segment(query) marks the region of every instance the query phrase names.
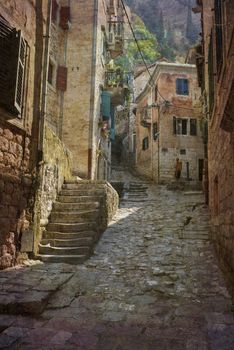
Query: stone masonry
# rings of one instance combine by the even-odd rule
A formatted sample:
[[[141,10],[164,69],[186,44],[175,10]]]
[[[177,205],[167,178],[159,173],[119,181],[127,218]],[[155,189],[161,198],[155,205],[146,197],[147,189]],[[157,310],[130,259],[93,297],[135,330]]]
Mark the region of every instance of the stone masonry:
[[[31,139],[33,119],[33,97],[37,87],[34,88],[35,30],[36,15],[35,12],[35,2],[20,0],[16,2],[8,1],[2,1],[0,4],[0,14],[11,28],[21,30],[22,36],[27,43],[30,54],[27,59],[28,65],[26,74],[27,88],[27,99],[24,95],[24,107],[19,115],[12,114],[3,104],[2,96],[1,96],[0,119],[0,269],[11,266],[15,264],[22,241],[25,234],[30,234],[29,227],[29,222],[32,218],[32,207],[29,202],[31,198],[31,186],[33,179],[32,172],[34,160],[31,150]]]
[[[201,193],[197,192],[175,192],[167,190],[164,186],[156,187],[128,176],[129,190],[116,215],[96,247],[95,255],[82,266],[72,266],[61,264],[45,264],[16,270],[12,269],[1,273],[0,280],[5,283],[0,295],[0,346],[14,350],[60,350],[64,349],[73,350],[81,349],[90,350],[194,350],[232,350],[234,341],[234,321],[232,301],[227,289],[223,275],[218,266],[213,247],[209,239],[209,213]],[[7,291],[8,299],[8,304],[5,296]]]
[[[233,38],[234,28],[233,22],[234,10],[234,3],[231,1],[205,1],[197,0],[197,9],[201,14],[201,18],[203,26],[203,33],[202,52],[205,59],[198,62],[198,69],[203,72],[201,82],[203,90],[203,101],[208,123],[208,164],[209,186],[209,205],[211,210],[212,224],[212,237],[214,241],[220,261],[233,279],[234,265],[234,101],[234,64],[233,60],[234,48],[234,42]],[[215,25],[217,21],[219,24]]]

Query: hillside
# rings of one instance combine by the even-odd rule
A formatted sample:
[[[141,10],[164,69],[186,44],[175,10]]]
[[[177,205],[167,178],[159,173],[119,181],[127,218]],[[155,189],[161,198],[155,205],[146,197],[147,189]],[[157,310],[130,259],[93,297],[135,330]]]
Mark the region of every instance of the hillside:
[[[162,48],[162,53],[170,58],[171,54],[167,50],[163,50],[165,45],[172,49],[177,57],[185,57],[188,48],[198,40],[200,29],[200,16],[193,14],[192,9],[196,2],[195,0],[124,0],[130,6],[131,10],[141,17],[150,32],[156,34],[158,41]]]

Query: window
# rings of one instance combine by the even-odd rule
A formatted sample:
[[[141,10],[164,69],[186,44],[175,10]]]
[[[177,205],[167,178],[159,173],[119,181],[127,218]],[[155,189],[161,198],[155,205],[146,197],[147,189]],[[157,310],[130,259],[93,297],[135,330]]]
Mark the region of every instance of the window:
[[[157,102],[158,94],[158,87],[156,84],[155,89],[155,102]]]
[[[209,86],[209,115],[211,118],[214,105],[214,93],[215,89],[214,80],[214,67],[213,48],[213,33],[211,33],[209,46],[208,51],[208,68]]]
[[[157,140],[158,136],[158,123],[156,122],[154,123],[153,124],[153,131],[152,129],[153,133],[153,139],[156,140]]]
[[[11,113],[18,117],[22,116],[23,109],[24,97],[26,70],[26,64],[28,47],[26,41],[23,39],[21,31],[16,31],[16,29],[12,28],[8,22],[1,16],[0,17],[0,89],[0,103]]]
[[[149,148],[149,139],[150,138],[146,137],[142,140],[142,150],[145,150]]]
[[[197,134],[197,120],[195,119],[190,119],[190,135],[192,136],[196,136]]]
[[[181,155],[186,155],[186,149],[181,149],[180,152]]]
[[[51,61],[49,62],[48,73],[48,81],[52,86],[53,84],[53,73],[54,67]]]
[[[187,128],[188,120],[186,119],[179,118],[173,117],[173,133],[176,135],[187,135]]]
[[[176,93],[179,95],[189,95],[189,86],[188,79],[184,79],[178,78],[176,81]]]
[[[223,23],[222,22],[222,0],[215,0],[215,5],[214,9],[215,11],[215,15],[216,41],[216,58],[218,74],[222,65],[223,57],[222,58],[223,51],[222,47],[223,45],[223,41],[222,34],[223,36],[222,30],[223,32],[222,27]]]
[[[57,24],[58,14],[58,5],[57,0],[52,0],[52,6],[51,15],[51,19],[53,23]]]

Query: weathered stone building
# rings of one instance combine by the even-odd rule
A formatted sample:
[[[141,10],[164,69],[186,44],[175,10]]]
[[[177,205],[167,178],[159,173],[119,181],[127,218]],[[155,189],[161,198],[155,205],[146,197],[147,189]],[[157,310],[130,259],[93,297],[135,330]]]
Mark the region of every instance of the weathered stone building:
[[[72,180],[77,175],[91,179],[107,179],[110,166],[111,144],[110,130],[114,136],[114,107],[124,101],[123,86],[121,81],[110,83],[107,68],[108,61],[122,53],[124,28],[123,17],[123,9],[120,1],[108,0],[85,1],[81,0],[22,0],[16,1],[8,0],[0,3],[0,74],[1,78],[0,87],[0,189],[1,263],[3,267],[14,264],[16,250],[24,252],[36,252],[45,225],[51,212],[53,203],[65,180]],[[118,74],[114,72],[115,79]]]
[[[202,180],[202,176],[204,156],[204,148],[201,125],[201,120],[200,89],[197,82],[196,67],[195,65],[159,62],[152,73],[145,87],[136,98],[137,107],[136,124],[136,168],[139,172],[156,181],[162,183],[167,183],[173,181],[175,177],[175,171],[176,159],[179,158],[182,164],[181,180],[197,183]]]
[[[203,32],[201,45],[197,47],[197,63],[199,79],[202,90],[204,113],[207,119],[208,127],[208,169],[209,191],[209,205],[211,210],[212,220],[212,234],[219,257],[232,274],[234,270],[234,62],[233,58],[234,52],[234,5],[233,1],[211,0],[207,1],[197,0],[197,6],[193,11],[201,13],[202,24]]]
[[[35,82],[35,60],[36,20],[35,1],[27,0],[20,0],[18,1],[1,1],[0,6],[0,246],[1,250],[0,255],[0,268],[8,267],[15,263],[16,256],[16,252],[20,247],[22,233],[29,229],[29,223],[32,219],[32,213],[28,211],[32,179],[33,181],[34,158],[32,154],[32,133],[35,122],[34,113],[38,106],[34,103],[34,99],[37,94],[39,88]]]

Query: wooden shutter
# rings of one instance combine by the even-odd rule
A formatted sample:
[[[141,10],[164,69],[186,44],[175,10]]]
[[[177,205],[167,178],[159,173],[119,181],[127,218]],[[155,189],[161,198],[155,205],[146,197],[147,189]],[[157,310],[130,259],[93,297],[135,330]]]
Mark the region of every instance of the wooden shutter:
[[[173,134],[176,135],[177,133],[176,121],[176,117],[173,117]]]
[[[176,92],[177,94],[181,94],[181,79],[177,79],[176,82]]]
[[[53,23],[56,23],[57,21],[58,5],[57,1],[56,0],[52,0],[52,5],[51,18]]]
[[[57,89],[61,91],[64,91],[64,93],[67,89],[67,67],[63,66],[58,66],[57,73]]]
[[[22,38],[21,31],[16,31],[15,29],[11,28],[9,24],[4,18],[0,16],[0,103],[6,107],[13,115],[20,116],[22,112],[23,102],[24,89],[25,71],[25,66],[27,46],[25,40]]]
[[[107,91],[103,91],[101,96],[102,104],[102,115],[104,119],[109,119],[111,115],[111,93]]]
[[[182,79],[182,84],[183,88],[182,86],[182,92],[184,95],[188,95],[189,94],[188,81],[187,79]]]
[[[197,120],[195,119],[190,119],[190,135],[192,136],[196,136],[197,134]]]
[[[8,105],[9,93],[9,87],[10,71],[11,51],[12,47],[11,42],[12,44],[12,38],[13,28],[11,28],[8,22],[1,16],[0,17],[0,101],[1,105]]]
[[[23,104],[24,86],[25,74],[25,70],[26,52],[27,48],[25,40],[22,37],[21,31],[15,31],[14,39],[12,43],[13,43],[13,52],[12,69],[11,74],[12,76],[10,92],[11,90],[11,108],[13,113],[20,115],[22,111]]]
[[[68,6],[63,6],[62,8],[61,6],[60,13],[60,27],[65,30],[69,29],[70,21],[70,7]]]

